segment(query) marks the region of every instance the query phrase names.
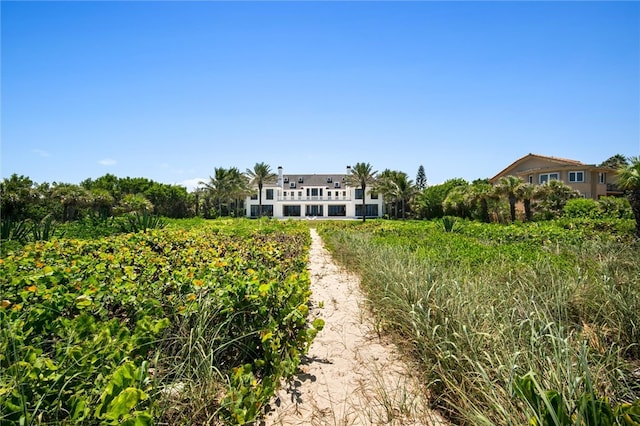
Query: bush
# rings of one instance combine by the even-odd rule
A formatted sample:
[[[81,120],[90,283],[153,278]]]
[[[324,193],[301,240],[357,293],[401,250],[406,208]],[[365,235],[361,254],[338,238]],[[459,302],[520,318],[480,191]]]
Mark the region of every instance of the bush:
[[[563,209],[563,216],[570,218],[598,218],[601,216],[598,202],[589,198],[577,198],[575,199],[568,200]]]

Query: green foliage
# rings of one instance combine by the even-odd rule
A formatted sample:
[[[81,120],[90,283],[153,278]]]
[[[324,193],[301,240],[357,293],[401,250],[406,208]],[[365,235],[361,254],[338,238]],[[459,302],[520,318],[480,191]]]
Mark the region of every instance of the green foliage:
[[[9,425],[28,424],[106,424],[211,423],[223,419],[229,423],[252,422],[272,395],[280,378],[292,374],[323,322],[308,323],[309,274],[305,269],[310,238],[307,229],[299,223],[248,221],[218,221],[185,230],[175,223],[170,227],[91,240],[57,239],[33,243],[0,259],[0,286],[3,290],[0,310],[0,423]],[[164,390],[181,387],[192,393],[172,396]]]
[[[134,212],[125,216],[120,222],[121,231],[126,233],[135,232],[145,232],[151,229],[161,229],[165,227],[166,223],[164,219],[158,216],[150,214],[144,209],[142,213]]]
[[[77,221],[70,222],[60,225],[59,229],[63,232],[65,237],[72,239],[93,239],[115,235],[122,232],[122,227],[121,225],[123,218],[107,217],[103,217],[100,215],[90,214]]]
[[[598,398],[587,380],[586,388],[578,398],[574,407],[569,406],[560,393],[554,390],[543,390],[534,373],[530,372],[522,377],[516,377],[514,381],[514,394],[527,403],[527,411],[533,412],[528,423],[533,426],[613,426],[622,425],[635,426],[640,425],[640,398],[633,403],[623,403],[613,408],[608,398]]]
[[[457,218],[453,216],[444,216],[441,220],[442,225],[445,232],[452,232],[456,231]]]
[[[575,199],[568,200],[563,209],[563,216],[570,218],[590,218],[594,219],[600,217],[600,211],[598,202],[589,198],[577,198]]]
[[[15,220],[10,217],[5,217],[0,222],[0,239],[3,241],[15,241],[21,244],[25,244],[28,240],[31,227],[30,221],[26,220]]]
[[[440,221],[404,222],[372,221],[365,226],[348,223],[322,223],[319,228],[334,256],[361,276],[361,283],[375,317],[377,329],[393,334],[407,355],[419,366],[416,370],[433,396],[432,403],[456,424],[527,424],[534,413],[531,409],[523,409],[522,401],[514,396],[514,379],[536,370],[543,379],[535,406],[544,405],[559,418],[574,415],[573,410],[581,404],[589,411],[606,397],[614,412],[620,407],[640,406],[640,393],[634,371],[640,358],[640,309],[640,248],[633,240],[633,220],[565,219],[556,221],[516,223],[507,225],[468,221],[456,232],[446,232]],[[590,401],[584,385],[586,376],[591,377],[594,398]]]
[[[418,218],[423,219],[428,219],[439,218],[444,216],[443,204],[449,193],[452,189],[458,186],[464,186],[468,185],[468,182],[460,178],[448,180],[442,184],[429,186],[417,195],[415,200],[416,206],[415,206]]]
[[[58,233],[57,237],[61,237],[62,233],[57,232],[58,228],[57,224],[53,218],[52,214],[49,214],[39,222],[33,224],[31,228],[32,237],[32,241],[47,241],[54,237]]]
[[[633,219],[633,213],[628,199],[621,197],[603,197],[598,200],[599,207],[603,217],[613,219]]]

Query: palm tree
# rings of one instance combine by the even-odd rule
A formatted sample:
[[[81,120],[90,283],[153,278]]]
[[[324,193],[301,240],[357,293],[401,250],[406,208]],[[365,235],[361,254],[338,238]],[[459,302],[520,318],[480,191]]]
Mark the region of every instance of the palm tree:
[[[626,195],[630,203],[635,217],[636,225],[635,234],[637,238],[640,238],[640,156],[629,157],[629,165],[618,168],[618,186],[626,191]]]
[[[221,168],[216,167],[214,170],[214,176],[210,176],[209,182],[200,182],[213,197],[217,201],[218,209],[218,216],[222,216],[222,200],[227,198],[229,185],[228,180],[228,173],[227,169],[220,167]]]
[[[443,212],[448,215],[452,215],[464,218],[468,217],[468,202],[469,200],[467,194],[469,186],[470,185],[466,184],[453,187],[447,194],[442,203]]]
[[[392,202],[396,208],[394,208],[395,216],[396,220],[398,217],[398,210],[397,205],[399,202],[402,212],[402,217],[404,220],[406,211],[405,207],[407,203],[411,201],[412,197],[416,194],[416,188],[413,184],[413,181],[409,179],[407,173],[387,169],[378,175],[376,182],[376,191],[381,193],[385,201]]]
[[[511,222],[515,222],[516,218],[516,203],[518,199],[519,187],[523,185],[523,181],[519,178],[515,176],[510,176],[501,177],[495,187],[497,193],[503,195],[507,196],[510,208],[510,212]]]
[[[480,218],[483,222],[488,223],[490,222],[489,207],[489,202],[497,198],[490,183],[483,181],[472,182],[472,185],[465,188],[465,198],[470,207],[480,205]]]
[[[351,170],[351,174],[347,178],[350,185],[361,188],[362,192],[362,218],[364,223],[366,219],[366,191],[367,185],[372,185],[376,180],[377,171],[373,171],[372,166],[368,163],[357,163]]]
[[[580,195],[579,191],[575,190],[561,181],[556,179],[545,182],[543,185],[536,185],[533,197],[538,200],[537,207],[537,213],[541,214],[544,218],[549,219],[560,216],[561,213],[568,200],[579,197]]]
[[[397,220],[398,214],[398,210],[397,206],[399,198],[398,190],[398,186],[395,181],[397,180],[397,175],[403,172],[394,171],[390,169],[386,169],[378,174],[375,186],[375,190],[382,195],[385,205],[385,210],[389,217],[394,216]]]
[[[259,162],[261,163],[256,163],[253,169],[247,169],[246,172],[247,177],[249,178],[250,184],[257,185],[258,189],[259,209],[258,213],[258,217],[262,217],[262,191],[264,183],[269,183],[276,179],[277,175],[271,171],[270,166],[263,162]]]
[[[404,172],[398,172],[397,178],[394,182],[396,189],[396,193],[401,203],[402,214],[402,218],[404,221],[406,211],[405,207],[411,200],[416,193],[416,188],[413,183]]]
[[[532,211],[531,204],[535,194],[535,186],[531,184],[527,183],[523,183],[519,188],[518,186],[517,195],[518,197],[523,203],[526,221],[531,221],[532,217]]]
[[[234,215],[238,217],[238,213],[240,202],[238,201],[247,197],[251,192],[248,178],[243,174],[240,171],[237,167],[233,167],[228,170],[229,195],[234,204]]]

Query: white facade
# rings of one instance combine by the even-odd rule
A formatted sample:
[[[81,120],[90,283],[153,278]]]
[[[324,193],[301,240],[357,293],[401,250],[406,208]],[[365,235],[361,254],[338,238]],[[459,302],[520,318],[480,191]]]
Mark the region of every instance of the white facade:
[[[327,219],[362,218],[362,190],[351,186],[347,184],[347,177],[351,169],[347,166],[347,174],[284,174],[282,167],[278,167],[278,175],[277,182],[270,184],[264,184],[262,191],[262,215],[277,218],[308,218]],[[383,198],[368,188],[365,197],[365,210],[367,218],[383,217]],[[247,198],[245,203],[247,217],[258,217],[259,200],[257,194]]]

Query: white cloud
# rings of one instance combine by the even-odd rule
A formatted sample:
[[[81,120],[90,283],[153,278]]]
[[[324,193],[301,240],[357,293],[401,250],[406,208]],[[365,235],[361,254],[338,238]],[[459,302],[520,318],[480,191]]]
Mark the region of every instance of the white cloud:
[[[109,158],[105,158],[107,159],[100,160],[98,163],[105,166],[111,166],[116,164],[117,163],[116,160],[114,160]]]
[[[184,180],[178,184],[186,187],[188,191],[192,191],[198,187],[199,187],[203,186],[199,183],[205,181],[206,183],[207,179],[205,178],[194,178],[190,179]]]
[[[39,149],[32,149],[31,151],[36,154],[42,157],[49,157],[52,155],[46,151]]]

